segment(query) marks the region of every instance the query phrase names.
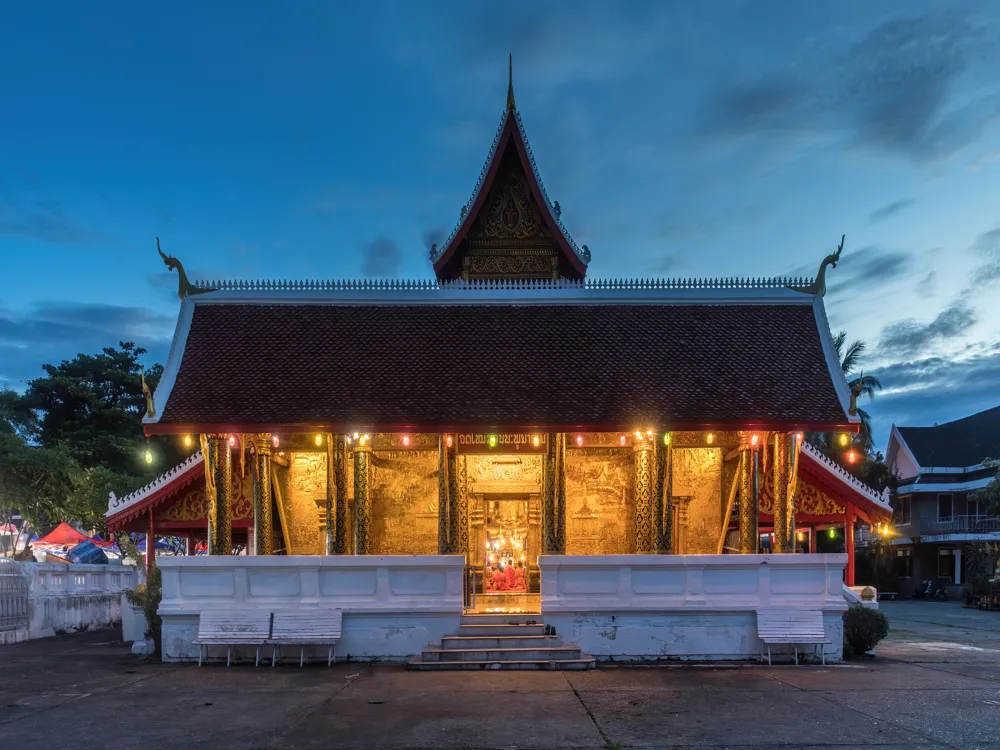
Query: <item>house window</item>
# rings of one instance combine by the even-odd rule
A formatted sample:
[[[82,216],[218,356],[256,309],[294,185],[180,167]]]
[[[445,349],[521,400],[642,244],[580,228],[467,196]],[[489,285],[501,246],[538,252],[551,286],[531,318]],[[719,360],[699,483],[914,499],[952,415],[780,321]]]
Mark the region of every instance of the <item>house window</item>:
[[[980,515],[979,504],[978,500],[971,497],[967,499],[967,515],[974,517],[978,517]]]
[[[938,494],[938,520],[943,521],[950,521],[953,517],[953,494]]]
[[[896,521],[896,525],[906,525],[911,523],[911,498],[907,496],[897,498]]]
[[[901,549],[896,551],[896,564],[897,574],[901,577],[912,577],[912,558],[910,549]]]
[[[938,577],[947,579],[954,582],[955,562],[954,550],[950,549],[940,549],[938,559]]]

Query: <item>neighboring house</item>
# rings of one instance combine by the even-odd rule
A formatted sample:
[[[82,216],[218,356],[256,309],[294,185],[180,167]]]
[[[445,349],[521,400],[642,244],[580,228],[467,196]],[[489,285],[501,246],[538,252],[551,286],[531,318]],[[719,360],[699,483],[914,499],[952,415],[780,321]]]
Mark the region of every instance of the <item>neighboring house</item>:
[[[887,453],[887,464],[899,474],[898,501],[894,518],[896,551],[901,593],[908,594],[922,581],[932,579],[939,583],[962,584],[966,579],[962,556],[964,546],[975,541],[1000,541],[1000,518],[987,514],[974,497],[974,492],[989,484],[996,475],[997,468],[985,463],[990,459],[1000,459],[1000,405],[991,409],[951,422],[930,427],[892,427]]]

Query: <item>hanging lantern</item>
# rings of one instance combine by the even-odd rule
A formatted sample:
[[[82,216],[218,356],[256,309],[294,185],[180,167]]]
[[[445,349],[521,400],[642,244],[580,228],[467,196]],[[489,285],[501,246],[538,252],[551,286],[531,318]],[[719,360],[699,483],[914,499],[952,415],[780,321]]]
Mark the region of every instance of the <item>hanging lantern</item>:
[[[839,441],[841,446],[847,446],[849,442],[849,437],[847,433],[841,433],[839,437]]]
[[[191,435],[184,435],[183,438],[183,445],[188,448],[190,448],[192,444],[192,439]]]
[[[578,434],[576,437],[576,443],[578,447],[582,447],[583,445],[584,440],[582,435]]]
[[[636,432],[635,430],[635,437],[637,440],[641,440],[642,438],[642,432],[637,430]]]
[[[804,436],[802,432],[797,432],[795,435],[796,441],[801,442],[802,441]]]
[[[451,435],[447,435],[445,439],[446,445],[450,449],[453,445],[453,438]]]
[[[272,444],[274,448],[275,448],[279,447],[280,443],[279,437],[277,434],[273,434],[271,440]]]
[[[708,432],[706,438],[706,442],[709,444],[713,444],[715,438],[714,433],[710,432]]]
[[[664,433],[663,441],[665,446],[669,446],[671,443],[671,435],[669,432],[665,432],[667,433]]]
[[[230,447],[235,447],[236,443],[236,436],[232,434],[229,438],[229,443]]]
[[[620,446],[625,447],[627,443],[627,437],[625,434],[621,434],[619,438],[620,444]]]
[[[828,532],[828,536],[832,539],[836,538],[836,529],[834,528],[830,528]]]
[[[540,438],[537,434],[533,436],[532,440],[533,446],[537,448],[538,447],[540,446]]]
[[[314,441],[316,446],[321,446],[323,441],[322,435],[317,433],[314,437]]]
[[[498,443],[498,438],[496,434],[491,434],[488,438],[488,444],[490,448],[495,448]]]
[[[153,457],[151,452],[149,448],[147,448],[144,455],[145,462],[148,464],[152,464]]]
[[[403,446],[408,447],[410,444],[410,436],[408,435],[403,435],[402,438],[402,442]]]
[[[755,433],[751,435],[751,446],[755,447],[758,445],[759,441],[759,435]]]
[[[848,452],[847,457],[848,462],[853,463],[857,462],[857,454],[853,449]]]

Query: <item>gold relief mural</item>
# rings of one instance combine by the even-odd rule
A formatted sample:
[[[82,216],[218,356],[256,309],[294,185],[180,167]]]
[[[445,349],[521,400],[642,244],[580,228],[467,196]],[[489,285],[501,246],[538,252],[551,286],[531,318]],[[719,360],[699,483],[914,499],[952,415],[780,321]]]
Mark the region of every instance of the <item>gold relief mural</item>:
[[[207,523],[208,511],[208,504],[205,491],[204,479],[199,479],[181,492],[180,496],[155,512],[155,518],[164,521],[195,521]],[[252,472],[248,471],[247,476],[241,479],[237,471],[233,471],[233,521],[252,519],[252,497],[253,491]]]
[[[708,447],[707,437],[711,431],[673,431],[671,435],[671,442],[675,447],[694,446]],[[712,445],[722,447],[732,447],[739,444],[739,436],[737,431],[711,432],[712,438]]]
[[[626,554],[632,551],[629,529],[633,521],[633,503],[629,500],[632,466],[632,454],[630,449],[585,449],[581,450],[568,450],[565,463],[567,531],[566,536],[566,554],[574,555]]]
[[[846,513],[846,508],[838,503],[837,499],[811,484],[805,482],[800,473],[794,502],[797,515],[842,516]],[[765,475],[762,480],[760,490],[760,511],[769,515],[773,515],[773,496],[771,486],[771,475]]]
[[[476,488],[481,485],[522,483],[540,486],[542,481],[542,455],[509,455],[489,456],[467,455],[468,479],[472,486],[473,491],[489,492],[489,489]]]
[[[699,448],[675,448],[673,452],[673,497],[686,507],[686,527],[680,530],[685,541],[684,548],[677,551],[682,554],[715,554],[722,521],[722,448]],[[684,507],[679,514],[681,521],[685,518]]]
[[[289,454],[289,467],[286,469],[275,464],[272,468],[279,486],[283,512],[281,518],[286,527],[284,533],[288,543],[287,554],[293,555],[324,554],[324,537],[321,532],[320,519],[325,504],[326,488],[326,454],[318,452],[294,452]]]
[[[407,554],[437,554],[438,545],[438,451],[412,451],[376,452],[372,460],[370,484],[372,495],[372,519],[371,524],[372,554],[388,555]]]

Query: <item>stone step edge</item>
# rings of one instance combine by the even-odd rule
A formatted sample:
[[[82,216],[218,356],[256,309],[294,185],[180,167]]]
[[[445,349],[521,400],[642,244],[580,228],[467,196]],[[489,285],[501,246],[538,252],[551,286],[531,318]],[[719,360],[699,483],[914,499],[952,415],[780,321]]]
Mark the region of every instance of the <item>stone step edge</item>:
[[[516,666],[535,665],[586,665],[590,667],[596,667],[596,661],[593,656],[582,654],[578,659],[554,659],[511,661],[499,661],[495,660],[483,661],[424,661],[418,656],[412,658],[407,662],[407,666],[418,667],[427,667],[438,670],[455,669],[465,666],[475,666],[486,669],[493,665],[497,665],[499,670]]]
[[[443,652],[453,653],[463,651],[481,651],[512,652],[537,651],[541,650],[550,651],[580,651],[580,646],[573,644],[563,644],[558,646],[542,647],[533,647],[535,646],[523,647],[489,648],[476,647],[465,649],[445,649],[439,646],[429,646],[422,649],[422,652],[438,653]]]

